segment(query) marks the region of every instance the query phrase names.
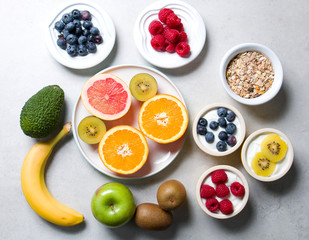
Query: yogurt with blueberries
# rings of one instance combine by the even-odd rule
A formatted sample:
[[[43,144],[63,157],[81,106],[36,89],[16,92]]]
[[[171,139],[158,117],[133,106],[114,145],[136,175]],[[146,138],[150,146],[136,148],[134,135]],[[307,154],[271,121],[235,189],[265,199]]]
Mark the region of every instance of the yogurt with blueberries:
[[[197,132],[198,138],[203,145],[212,150],[215,151],[223,152],[228,150],[235,146],[240,136],[240,122],[238,118],[234,112],[224,107],[219,107],[211,110],[205,113],[199,120],[197,126]]]

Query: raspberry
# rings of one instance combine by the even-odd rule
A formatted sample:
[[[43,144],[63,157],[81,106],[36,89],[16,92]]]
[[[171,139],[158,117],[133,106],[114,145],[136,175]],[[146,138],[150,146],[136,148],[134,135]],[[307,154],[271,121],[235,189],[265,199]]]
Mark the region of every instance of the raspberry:
[[[166,44],[165,50],[170,53],[174,53],[175,51],[176,45],[172,43],[166,39],[165,40],[165,46]]]
[[[181,21],[181,20],[175,13],[171,13],[167,16],[166,21],[166,25],[170,28],[174,29],[178,27],[180,25]]]
[[[165,49],[165,39],[163,35],[157,34],[159,35],[154,35],[156,36],[152,37],[151,42],[152,47],[156,50],[159,51],[164,51]]]
[[[222,213],[227,215],[232,213],[233,211],[233,206],[232,202],[228,199],[226,199],[222,200],[219,204],[219,209]]]
[[[179,32],[179,41],[182,42],[187,42],[188,41],[187,34],[184,32]]]
[[[163,32],[163,24],[159,21],[155,20],[153,21],[149,24],[149,28],[148,28],[151,35],[153,35],[162,34]]]
[[[170,42],[175,44],[176,43],[178,42],[179,34],[179,32],[177,30],[168,28],[169,27],[165,27],[164,30],[163,34],[166,39]]]
[[[216,193],[218,197],[222,198],[228,195],[230,192],[229,188],[223,183],[219,183],[216,187]]]
[[[228,178],[227,175],[224,170],[215,170],[211,175],[212,182],[216,184],[217,183],[223,183],[227,182]]]
[[[179,32],[183,32],[184,31],[184,27],[182,23],[180,23],[175,29],[179,31]]]
[[[243,185],[238,182],[233,182],[230,187],[232,194],[238,197],[242,197],[245,193],[245,189]]]
[[[219,203],[217,199],[215,198],[210,198],[206,200],[206,204],[205,204],[207,209],[212,212],[215,212],[219,207]]]
[[[176,51],[179,56],[184,57],[188,56],[190,53],[190,46],[185,42],[179,42],[176,46]]]
[[[206,199],[214,197],[216,194],[216,193],[215,189],[211,186],[207,184],[203,184],[201,187],[200,192],[201,199],[202,198]]]
[[[166,8],[164,8],[160,10],[158,14],[159,20],[164,23],[166,23],[167,16],[172,13],[174,13],[173,10]]]

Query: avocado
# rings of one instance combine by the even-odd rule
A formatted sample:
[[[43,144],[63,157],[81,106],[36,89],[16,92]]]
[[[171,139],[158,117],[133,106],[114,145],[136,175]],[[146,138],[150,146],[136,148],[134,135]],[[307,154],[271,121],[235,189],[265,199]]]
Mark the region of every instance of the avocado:
[[[21,128],[26,135],[35,138],[42,138],[46,137],[50,134],[56,129],[60,122],[63,110],[64,100],[64,91],[57,85],[50,85],[43,88],[30,98],[28,100],[24,105],[21,111],[20,118],[20,124]]]

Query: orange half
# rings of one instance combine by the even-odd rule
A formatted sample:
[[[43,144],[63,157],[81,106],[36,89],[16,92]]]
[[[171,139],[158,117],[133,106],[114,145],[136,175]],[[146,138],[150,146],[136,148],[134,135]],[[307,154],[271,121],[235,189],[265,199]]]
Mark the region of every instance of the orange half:
[[[159,94],[144,102],[139,112],[138,121],[140,130],[144,133],[145,136],[156,142],[165,144],[166,143],[170,143],[175,141],[182,137],[186,131],[188,124],[188,114],[185,105],[177,98],[173,96],[165,94]]]
[[[98,149],[99,155],[104,165],[110,170],[114,172],[127,175],[134,173],[140,169],[144,165],[147,160],[149,151],[148,145],[145,137],[140,131],[133,127],[125,125],[121,125],[112,128],[106,132],[99,144]]]

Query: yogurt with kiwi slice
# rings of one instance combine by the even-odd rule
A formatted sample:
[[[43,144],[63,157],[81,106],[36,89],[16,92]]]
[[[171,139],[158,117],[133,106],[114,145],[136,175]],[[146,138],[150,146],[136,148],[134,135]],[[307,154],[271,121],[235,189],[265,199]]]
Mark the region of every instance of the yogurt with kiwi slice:
[[[218,122],[219,117],[217,113],[217,108],[215,108],[205,113],[201,118],[205,118],[206,119],[208,123],[207,126],[207,130],[208,132],[212,132],[214,134],[215,138],[213,143],[208,143],[205,139],[205,135],[199,135],[198,133],[198,138],[201,143],[205,146],[213,151],[218,151],[216,147],[217,142],[220,140],[218,136],[219,132],[224,131],[225,131],[225,128],[218,126],[219,127],[215,130],[210,129],[209,126],[210,122],[214,121],[217,122]],[[241,133],[240,129],[241,125],[239,119],[236,114],[235,120],[231,122],[234,123],[236,126],[236,131],[232,135],[236,137],[236,141],[239,141]],[[232,148],[234,148],[228,145],[226,150],[228,150]],[[227,109],[229,113],[232,110]],[[228,121],[225,122],[229,123]]]
[[[251,163],[255,155],[259,152],[261,152],[261,145],[263,141],[269,134],[270,133],[266,133],[256,136],[249,144],[246,153],[246,160],[248,165],[253,172],[254,172],[253,167],[252,169]],[[284,160],[287,158],[287,157],[289,153],[289,148],[287,148],[287,151],[285,157],[281,160],[276,163],[276,167],[274,171],[270,176],[273,176],[280,173],[282,169],[285,169],[288,162]],[[280,136],[283,141],[286,142],[288,141],[281,136]]]

